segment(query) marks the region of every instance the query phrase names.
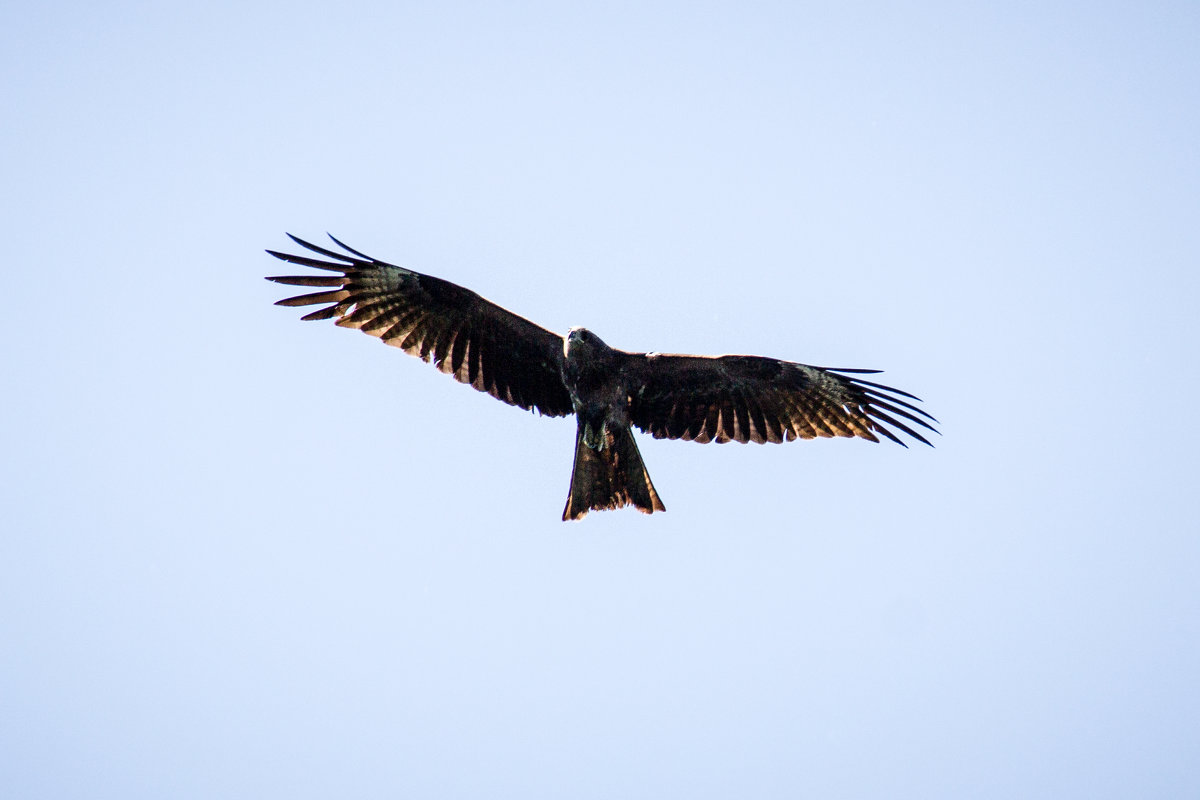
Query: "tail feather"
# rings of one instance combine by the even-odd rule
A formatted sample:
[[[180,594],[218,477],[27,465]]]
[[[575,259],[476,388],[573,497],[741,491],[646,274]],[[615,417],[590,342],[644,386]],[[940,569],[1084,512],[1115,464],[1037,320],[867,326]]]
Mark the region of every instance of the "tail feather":
[[[563,516],[564,521],[581,519],[591,510],[615,509],[631,504],[646,514],[665,510],[645,467],[630,429],[606,430],[603,449],[597,450],[584,444],[583,425],[581,421],[577,433],[573,471],[568,500]]]

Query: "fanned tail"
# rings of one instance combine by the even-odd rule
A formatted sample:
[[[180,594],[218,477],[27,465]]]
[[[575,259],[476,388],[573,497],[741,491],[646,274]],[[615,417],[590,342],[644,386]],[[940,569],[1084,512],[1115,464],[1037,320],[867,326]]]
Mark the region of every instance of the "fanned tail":
[[[564,521],[581,519],[591,510],[615,509],[631,504],[646,514],[666,510],[654,488],[629,428],[605,431],[603,448],[597,450],[584,444],[584,424],[581,420],[578,425],[573,471],[568,500],[563,516]]]

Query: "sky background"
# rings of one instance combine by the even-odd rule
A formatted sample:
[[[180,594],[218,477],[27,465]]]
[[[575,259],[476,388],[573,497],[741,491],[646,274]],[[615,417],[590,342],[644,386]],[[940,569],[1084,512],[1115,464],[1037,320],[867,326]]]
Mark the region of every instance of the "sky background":
[[[1190,409],[1200,388],[1200,7],[1193,3],[451,3],[12,3],[0,15],[0,212],[5,224],[4,413],[0,419],[0,793],[12,798],[937,798],[1192,797],[1200,795],[1200,534],[1195,518],[1199,436]],[[767,355],[819,365],[886,369],[883,381],[921,396],[944,430],[934,449],[846,440],[707,446],[638,438],[668,514],[595,513],[576,525],[559,522],[571,470],[573,423],[507,407],[370,338],[270,305],[288,291],[261,278],[289,270],[262,251],[289,247],[285,230],[316,241],[327,231],[371,255],[458,282],[555,331],[583,324],[622,349]]]

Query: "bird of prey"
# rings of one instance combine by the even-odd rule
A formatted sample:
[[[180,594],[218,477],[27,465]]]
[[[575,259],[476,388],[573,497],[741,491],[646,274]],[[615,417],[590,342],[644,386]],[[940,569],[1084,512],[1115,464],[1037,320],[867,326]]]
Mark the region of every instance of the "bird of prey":
[[[656,437],[700,442],[780,442],[819,437],[857,437],[878,442],[877,434],[907,447],[892,428],[928,445],[920,429],[936,432],[934,418],[911,403],[916,396],[854,376],[879,370],[823,368],[751,355],[706,356],[628,352],[610,347],[591,331],[577,326],[562,337],[453,283],[369,257],[330,236],[340,253],[287,235],[299,246],[324,258],[267,250],[283,261],[338,274],[268,277],[275,282],[321,290],[280,300],[278,306],[323,306],[301,317],[305,320],[334,319],[336,325],[360,330],[423,360],[459,380],[506,403],[549,416],[575,415],[577,426],[573,472],[563,520],[579,520],[590,511],[633,505],[642,512],[666,511],[644,465],[631,430],[634,426]]]

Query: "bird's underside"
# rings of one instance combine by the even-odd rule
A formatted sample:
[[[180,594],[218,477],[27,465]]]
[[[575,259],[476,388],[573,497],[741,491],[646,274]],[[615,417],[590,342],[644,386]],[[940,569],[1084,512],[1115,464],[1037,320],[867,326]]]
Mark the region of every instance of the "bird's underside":
[[[577,429],[574,465],[564,520],[581,518],[590,511],[632,505],[645,513],[666,510],[649,478],[631,431],[634,426],[657,437],[700,442],[780,442],[821,437],[856,437],[878,442],[880,436],[905,446],[901,434],[930,445],[920,429],[936,433],[934,418],[913,404],[914,395],[857,377],[877,370],[821,368],[753,355],[700,356],[628,352],[610,347],[585,328],[572,328],[564,338],[455,284],[368,257],[331,237],[342,253],[291,237],[298,245],[324,258],[270,251],[278,259],[336,274],[269,277],[277,283],[318,288],[314,292],[279,300],[277,306],[321,306],[304,320],[333,319],[338,326],[357,328],[430,363],[456,379],[509,404],[550,416],[576,415]]]

